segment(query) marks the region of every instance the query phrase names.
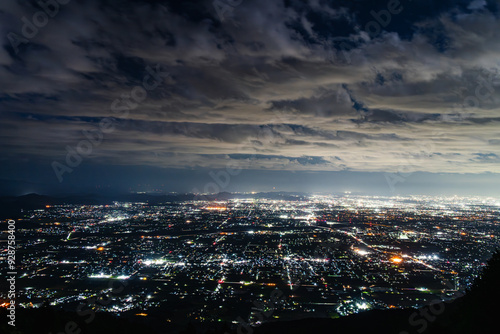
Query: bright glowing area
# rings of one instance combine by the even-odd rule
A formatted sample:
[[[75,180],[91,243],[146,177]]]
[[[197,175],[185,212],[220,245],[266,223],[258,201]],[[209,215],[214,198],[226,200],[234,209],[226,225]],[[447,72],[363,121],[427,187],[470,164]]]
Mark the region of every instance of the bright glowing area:
[[[356,305],[359,309],[364,310],[368,309],[369,307],[370,306],[366,303],[357,303]]]
[[[120,275],[115,277],[111,275],[100,273],[98,274],[94,274],[89,276],[89,278],[103,278],[112,279],[125,280],[130,278],[130,276],[126,275]]]
[[[113,276],[111,275],[106,275],[102,273],[100,273],[98,274],[89,276],[89,278],[110,278]]]
[[[121,276],[117,276],[116,279],[123,280],[129,279],[130,277],[131,276],[123,275],[119,275]]]
[[[400,257],[392,257],[390,260],[391,262],[396,263],[400,263],[404,260]]]
[[[357,249],[358,248],[354,249],[355,252],[360,255],[365,256],[369,254],[370,254],[370,252],[365,250]]]
[[[417,257],[418,259],[425,260],[438,260],[439,258],[439,256],[434,254],[435,255],[421,255]]]
[[[162,259],[157,259],[153,260],[149,259],[143,262],[146,266],[155,265],[162,265],[166,263],[166,260]]]

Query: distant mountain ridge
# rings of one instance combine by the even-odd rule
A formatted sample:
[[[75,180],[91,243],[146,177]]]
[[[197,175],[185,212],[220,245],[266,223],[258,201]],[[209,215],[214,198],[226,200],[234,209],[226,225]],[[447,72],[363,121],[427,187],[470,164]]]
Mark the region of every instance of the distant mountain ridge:
[[[205,195],[188,193],[184,194],[140,194],[106,195],[91,194],[83,195],[75,195],[59,197],[34,194],[30,194],[19,196],[0,196],[0,219],[9,219],[22,217],[23,213],[20,210],[29,210],[42,209],[49,205],[60,205],[64,204],[85,205],[106,205],[111,204],[116,201],[121,202],[138,202],[147,203],[150,205],[156,205],[169,202],[178,202],[192,200],[228,200],[236,198],[263,198],[287,200],[298,200],[307,198],[307,194],[303,193],[271,192],[255,193],[256,194],[244,193],[238,193],[220,192],[222,193]]]

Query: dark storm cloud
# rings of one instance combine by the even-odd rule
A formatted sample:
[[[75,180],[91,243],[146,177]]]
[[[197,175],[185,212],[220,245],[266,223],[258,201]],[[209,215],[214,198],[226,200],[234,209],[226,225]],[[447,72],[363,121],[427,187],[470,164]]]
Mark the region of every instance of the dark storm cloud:
[[[17,45],[17,54],[8,35],[13,32],[22,38],[23,16],[31,21],[35,12],[42,10],[36,2],[10,1],[0,3],[2,45],[0,52],[0,110],[3,159],[29,159],[46,162],[64,159],[67,145],[74,146],[85,138],[83,131],[95,130],[101,120],[111,116],[116,127],[87,158],[89,162],[107,164],[218,168],[235,161],[243,168],[254,169],[392,171],[410,163],[416,171],[443,172],[495,172],[492,155],[499,156],[500,84],[497,59],[500,55],[500,24],[496,1],[400,1],[398,13],[387,16],[390,1],[244,1],[220,18],[210,1],[73,1],[63,6],[28,42]],[[169,76],[125,117],[118,116],[110,109],[113,101],[130,95],[133,88],[142,85],[149,68],[158,65]],[[379,24],[379,31],[368,30]]]

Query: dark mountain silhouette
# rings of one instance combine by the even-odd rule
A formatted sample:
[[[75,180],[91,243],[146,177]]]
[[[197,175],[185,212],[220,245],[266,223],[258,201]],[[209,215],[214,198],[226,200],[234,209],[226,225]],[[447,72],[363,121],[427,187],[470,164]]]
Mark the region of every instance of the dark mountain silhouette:
[[[39,309],[16,309],[16,326],[13,327],[7,324],[7,313],[4,308],[0,313],[2,320],[0,327],[0,333],[4,334],[106,334],[125,334],[148,333],[155,333],[148,325],[141,323],[134,323],[125,319],[121,319],[113,315],[105,313],[96,313],[96,317],[88,324],[79,316],[74,312],[57,311],[48,307],[44,307]]]

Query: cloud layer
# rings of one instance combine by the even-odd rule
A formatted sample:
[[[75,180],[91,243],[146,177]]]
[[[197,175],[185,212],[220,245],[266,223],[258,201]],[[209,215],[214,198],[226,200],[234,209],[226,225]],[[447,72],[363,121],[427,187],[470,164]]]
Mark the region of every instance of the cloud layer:
[[[72,1],[59,7],[58,11],[33,37],[13,48],[11,32],[22,38],[23,16],[31,21],[40,8],[36,3],[8,1],[0,4],[1,31],[4,41],[0,53],[0,117],[1,159],[43,162],[64,161],[68,145],[73,147],[86,138],[83,132],[98,128],[101,120],[111,116],[115,130],[103,134],[103,140],[86,159],[95,164],[142,165],[181,168],[224,168],[227,164],[247,169],[325,171],[354,171],[468,173],[497,172],[500,159],[500,35],[499,9],[494,1],[442,1],[401,2],[396,7],[389,1],[309,1],[307,5],[298,1],[243,1],[235,7],[226,7],[221,18],[212,2],[166,1]],[[125,116],[112,112],[113,101],[130,95],[134,86],[142,87],[144,79],[157,64],[168,76]]]

